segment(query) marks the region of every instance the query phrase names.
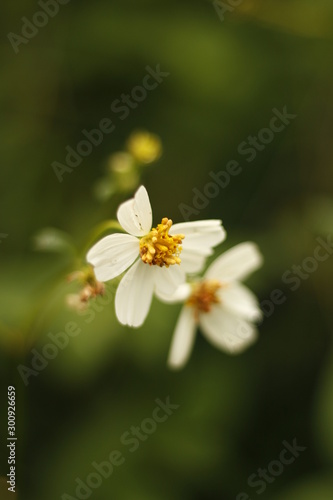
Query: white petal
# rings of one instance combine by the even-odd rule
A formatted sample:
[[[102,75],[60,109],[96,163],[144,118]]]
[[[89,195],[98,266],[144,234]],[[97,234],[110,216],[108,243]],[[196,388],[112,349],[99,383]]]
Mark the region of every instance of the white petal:
[[[117,276],[123,272],[132,264],[139,254],[139,242],[136,237],[125,234],[112,234],[103,238],[90,249],[86,257],[87,261],[93,265],[96,277],[100,281],[107,281]]]
[[[168,268],[164,267],[153,266],[155,286],[156,291],[166,295],[170,295],[174,293],[179,286],[185,282],[185,273],[181,267],[182,266],[175,264],[177,265],[172,265]]]
[[[117,289],[115,300],[116,315],[120,323],[134,327],[138,327],[142,325],[149,311],[152,299],[154,287],[154,276],[149,265],[144,264],[140,258],[129,270],[122,279]]]
[[[121,204],[118,209],[117,214],[118,221],[125,230],[130,234],[136,236],[144,236],[149,232],[152,226],[152,211],[148,194],[144,186],[141,186],[135,194],[133,198]]]
[[[226,233],[222,225],[222,220],[203,220],[205,221],[200,221],[181,223],[173,225],[170,230],[170,235],[179,234],[184,234],[185,236],[182,245],[183,249],[194,251],[207,256],[212,254],[211,248],[212,248],[224,241],[226,237]]]
[[[221,227],[222,221],[218,219],[209,219],[211,220],[206,220],[187,222],[178,223],[174,224],[171,228],[175,234],[178,233],[187,234],[192,233],[196,231],[200,232],[215,229]]]
[[[247,287],[240,283],[236,282],[232,282],[226,286],[221,288],[218,293],[221,299],[223,308],[236,315],[238,315],[244,319],[250,321],[257,321],[261,319],[262,313],[257,298]]]
[[[227,282],[235,280],[242,280],[262,265],[263,259],[258,247],[253,242],[245,242],[234,247],[224,253],[213,262],[209,267],[205,275],[206,278],[213,279],[218,279],[223,282]]]
[[[184,271],[186,273],[197,273],[201,272],[205,265],[206,257],[197,253],[194,251],[186,250],[182,250],[180,256],[181,262],[180,266]]]
[[[192,350],[195,338],[195,332],[196,326],[194,314],[192,308],[184,306],[178,319],[174,333],[168,357],[168,366],[173,369],[181,369],[187,362]]]
[[[156,295],[162,302],[171,303],[177,303],[184,302],[188,299],[191,294],[191,289],[192,291],[191,285],[188,283],[184,283],[179,286],[173,294],[169,295],[162,292],[158,290],[156,290]]]
[[[238,354],[244,350],[256,340],[257,336],[257,330],[253,325],[230,313],[219,306],[214,306],[210,312],[206,313],[201,313],[199,322],[202,331],[212,344],[218,348],[231,354]]]

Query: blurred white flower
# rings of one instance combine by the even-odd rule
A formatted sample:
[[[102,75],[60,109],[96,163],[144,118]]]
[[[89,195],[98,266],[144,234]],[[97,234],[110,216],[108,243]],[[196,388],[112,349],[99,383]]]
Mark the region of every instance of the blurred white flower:
[[[133,199],[121,204],[117,213],[118,221],[128,234],[114,234],[104,237],[91,248],[87,255],[87,261],[93,265],[97,280],[104,282],[113,279],[130,267],[128,271],[123,277],[117,289],[115,300],[116,315],[121,324],[137,327],[142,325],[148,313],[154,291],[167,296],[173,293],[179,285],[185,282],[186,273],[196,273],[201,271],[204,266],[206,257],[212,254],[212,248],[222,242],[227,237],[220,220],[211,220],[182,223],[173,225],[171,219],[163,218],[161,223],[152,229],[152,211],[147,191],[142,185],[137,191]]]
[[[174,369],[182,368],[186,363],[191,353],[194,342],[197,325],[208,340],[216,347],[231,354],[240,353],[256,340],[257,330],[253,323],[261,318],[262,314],[256,297],[249,289],[240,282],[262,265],[262,257],[256,245],[250,242],[245,242],[229,250],[216,259],[210,266],[201,281],[190,284],[186,283],[180,286],[173,295],[168,297],[158,292],[158,297],[166,303],[184,302],[175,330],[169,354],[168,365]]]

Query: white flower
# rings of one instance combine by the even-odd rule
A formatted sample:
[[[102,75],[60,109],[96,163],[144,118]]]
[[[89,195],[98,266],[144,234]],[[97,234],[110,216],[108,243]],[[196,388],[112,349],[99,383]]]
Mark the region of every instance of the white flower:
[[[152,211],[147,191],[142,185],[137,191],[133,199],[121,204],[117,213],[118,221],[128,234],[114,234],[104,237],[91,248],[87,255],[87,261],[93,265],[97,280],[103,282],[113,279],[130,267],[128,271],[123,277],[117,289],[115,300],[116,316],[122,324],[137,327],[143,323],[148,313],[154,291],[166,295],[172,294],[180,284],[185,283],[185,273],[197,273],[203,268],[207,256],[212,255],[212,248],[222,242],[227,237],[220,220],[211,220],[183,223],[172,225],[172,221],[167,218],[163,218],[161,223],[152,229]]]
[[[160,299],[168,303],[185,302],[176,326],[169,354],[168,363],[170,367],[175,369],[183,367],[189,358],[194,343],[196,328],[198,324],[202,332],[211,343],[218,348],[231,354],[238,354],[255,341],[257,335],[257,331],[253,323],[261,318],[262,314],[255,296],[247,287],[239,282],[262,265],[262,257],[256,245],[250,242],[246,242],[236,246],[218,257],[209,267],[201,281],[191,284],[186,283],[180,286],[171,297],[167,297],[162,294],[158,294]]]

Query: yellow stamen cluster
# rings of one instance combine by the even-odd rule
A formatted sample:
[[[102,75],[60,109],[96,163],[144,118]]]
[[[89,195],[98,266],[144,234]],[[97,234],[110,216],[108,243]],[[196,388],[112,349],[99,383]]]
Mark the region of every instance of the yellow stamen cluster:
[[[161,222],[157,227],[152,229],[149,233],[140,240],[140,255],[143,262],[152,265],[156,265],[160,267],[164,266],[168,267],[175,264],[180,264],[181,260],[179,257],[182,249],[181,242],[186,237],[182,234],[172,236],[168,234],[173,222],[167,218],[163,218]]]
[[[219,281],[215,280],[207,280],[200,283],[194,284],[192,293],[187,302],[187,305],[195,308],[195,314],[197,315],[201,312],[210,312],[212,305],[220,303],[220,299],[217,295],[217,291],[223,286]]]

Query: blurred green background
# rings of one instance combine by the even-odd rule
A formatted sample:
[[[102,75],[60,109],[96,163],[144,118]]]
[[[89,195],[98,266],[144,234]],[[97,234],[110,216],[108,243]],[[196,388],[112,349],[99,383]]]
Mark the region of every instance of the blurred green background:
[[[76,477],[84,481],[93,470],[92,462],[103,462],[114,449],[122,451],[126,461],[90,495],[92,499],[159,500],[236,499],[242,491],[252,499],[296,500],[329,499],[333,497],[333,434],[332,257],[323,263],[293,293],[281,275],[313,254],[319,236],[326,240],[333,226],[332,118],[333,108],[332,66],[333,4],[327,0],[246,0],[226,12],[223,22],[210,0],[174,0],[70,1],[15,53],[7,33],[21,34],[23,15],[31,20],[40,8],[36,2],[19,0],[2,5],[1,80],[1,235],[0,253],[1,271],[0,299],[1,307],[1,476],[7,475],[6,414],[7,385],[15,385],[17,396],[17,482],[20,500],[57,500],[65,493],[75,498]],[[216,350],[198,333],[193,356],[183,371],[174,374],[166,368],[167,354],[179,309],[155,301],[146,324],[139,330],[123,329],[115,320],[113,303],[92,310],[90,317],[65,309],[64,298],[71,287],[64,278],[74,268],[70,255],[33,252],[31,236],[44,227],[55,227],[70,234],[76,245],[81,246],[94,225],[115,215],[115,199],[101,204],[93,195],[94,184],[104,175],[108,155],[123,148],[128,136],[138,127],[160,135],[165,153],[155,166],[145,168],[142,179],[151,197],[155,223],[165,216],[181,222],[180,204],[193,205],[193,187],[203,192],[211,171],[222,171],[230,160],[237,160],[243,169],[194,219],[222,218],[229,236],[219,252],[248,239],[258,243],[265,257],[265,265],[248,282],[261,301],[267,300],[274,289],[281,289],[287,298],[261,326],[259,342],[242,355],[232,358]],[[38,376],[31,376],[26,387],[16,369],[19,363],[30,366],[33,347],[40,351],[48,341],[47,334],[61,332],[68,321],[77,321],[82,331]],[[82,129],[92,130],[105,117],[112,119],[116,129],[60,183],[50,165],[55,161],[64,163],[67,145],[74,148],[83,138]],[[156,398],[168,398],[181,407],[132,453],[119,441],[123,433],[152,415]],[[238,151],[239,144],[268,125],[275,108],[282,111],[284,106],[297,117],[249,163]],[[294,438],[307,449],[259,495],[247,483],[249,476],[278,458],[285,440],[291,443]],[[147,66],[156,67],[171,74],[123,120],[109,106],[142,82]]]

